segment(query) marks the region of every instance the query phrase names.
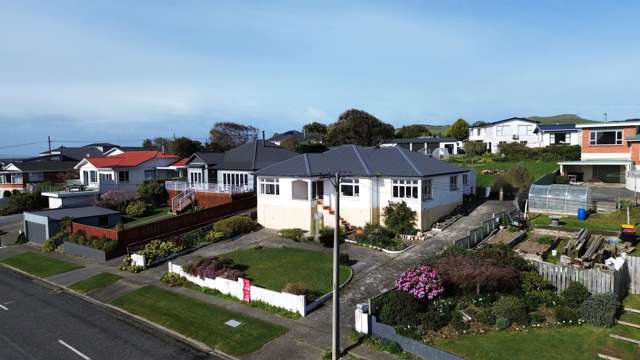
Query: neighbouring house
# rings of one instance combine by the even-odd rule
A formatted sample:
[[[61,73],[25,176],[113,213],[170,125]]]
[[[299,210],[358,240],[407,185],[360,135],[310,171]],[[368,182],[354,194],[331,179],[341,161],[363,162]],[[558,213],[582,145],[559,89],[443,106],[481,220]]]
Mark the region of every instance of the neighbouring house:
[[[152,151],[159,150],[155,148],[141,147],[127,147],[115,145],[114,147],[110,148],[104,152],[104,155],[107,156],[117,155],[121,154],[125,152],[144,151]]]
[[[98,147],[86,145],[81,147],[67,147],[61,146],[57,148],[50,150],[44,151],[39,154],[40,157],[50,157],[54,155],[58,155],[70,160],[80,161],[84,158],[89,157],[101,157],[105,155],[101,149],[103,147]]]
[[[211,207],[223,203],[229,202],[230,198],[253,193],[255,189],[254,172],[266,166],[291,158],[297,154],[265,140],[255,140],[228,150],[224,153],[200,152],[190,156],[188,164],[188,176],[187,181],[165,181],[165,187],[168,191],[172,210],[177,213],[196,203],[201,207]]]
[[[180,159],[174,155],[164,154],[158,151],[135,151],[133,152],[125,152],[120,154],[102,157],[91,157],[85,158],[78,163],[74,168],[80,172],[79,182],[86,188],[91,189],[97,189],[101,192],[113,190],[117,191],[134,192],[140,184],[148,180],[164,180],[166,174],[158,170],[159,167],[169,166]]]
[[[24,212],[23,221],[23,229],[29,241],[36,244],[41,244],[59,231],[61,220],[66,217],[70,218],[74,221],[82,224],[108,228],[113,227],[121,221],[120,213],[116,211],[96,206],[87,206],[83,207],[78,207],[55,209],[31,212]]]
[[[555,124],[545,125],[539,124],[536,128],[535,132],[539,135],[539,143],[541,147],[556,145],[581,145],[582,135],[582,131],[576,127],[576,124]]]
[[[353,145],[343,145],[319,154],[302,154],[256,171],[258,179],[258,220],[264,227],[277,229],[288,228],[299,228],[313,232],[323,226],[333,227],[335,222],[336,193],[330,177],[337,172],[344,176],[340,183],[340,221],[347,226],[363,227],[368,223],[384,223],[383,209],[393,202],[405,201],[417,214],[417,227],[424,230],[462,204],[464,195],[473,193],[475,189],[475,174],[471,170],[411,151],[402,147],[381,147],[371,148]]]
[[[48,155],[35,158],[15,161],[5,164],[0,170],[0,198],[5,191],[29,191],[39,184],[47,183],[53,186],[60,186],[64,185],[66,180],[74,177],[75,172],[74,167],[78,162],[64,156],[58,155]]]
[[[421,153],[428,156],[434,156],[439,157],[445,155],[449,155],[458,154],[459,146],[459,142],[454,138],[448,138],[425,136],[426,137],[408,138],[404,138],[383,140],[380,145],[382,147],[396,146],[411,150],[412,151]]]
[[[289,139],[293,139],[300,143],[305,141],[305,135],[304,133],[297,130],[291,130],[281,133],[276,133],[267,141],[269,141],[279,146],[280,146],[282,142]]]
[[[469,129],[469,141],[482,141],[486,143],[488,152],[497,153],[499,144],[506,143],[520,143],[533,148],[541,146],[539,137],[535,130],[540,122],[520,117],[515,117],[507,119],[491,122],[475,122]]]
[[[224,157],[224,153],[221,152],[205,151],[193,153],[186,161],[187,169],[187,181],[192,184],[207,183],[217,183],[217,171],[214,167],[218,164],[221,163]]]
[[[582,124],[575,125],[581,132],[581,159],[577,161],[565,161],[559,163],[561,175],[569,176],[572,182],[597,182],[625,184],[628,189],[633,191],[640,190],[640,183],[638,183],[638,165],[640,165],[640,118],[623,121],[616,121]]]

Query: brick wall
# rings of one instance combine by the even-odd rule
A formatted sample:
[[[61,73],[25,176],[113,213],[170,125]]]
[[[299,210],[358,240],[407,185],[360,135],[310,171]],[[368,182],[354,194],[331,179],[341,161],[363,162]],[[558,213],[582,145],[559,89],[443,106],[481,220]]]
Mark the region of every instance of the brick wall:
[[[582,129],[582,153],[628,153],[630,150],[629,141],[623,140],[623,145],[589,145],[589,129]],[[636,135],[636,131],[635,127],[623,127],[623,139],[627,137]]]

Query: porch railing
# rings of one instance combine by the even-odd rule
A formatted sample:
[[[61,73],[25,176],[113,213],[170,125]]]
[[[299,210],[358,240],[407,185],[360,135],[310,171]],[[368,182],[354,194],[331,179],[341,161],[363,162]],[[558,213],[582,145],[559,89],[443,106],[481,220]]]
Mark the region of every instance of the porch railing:
[[[245,185],[228,185],[213,183],[191,183],[184,181],[165,181],[165,187],[167,190],[180,191],[191,189],[197,192],[218,193],[247,193],[255,191],[251,186]]]

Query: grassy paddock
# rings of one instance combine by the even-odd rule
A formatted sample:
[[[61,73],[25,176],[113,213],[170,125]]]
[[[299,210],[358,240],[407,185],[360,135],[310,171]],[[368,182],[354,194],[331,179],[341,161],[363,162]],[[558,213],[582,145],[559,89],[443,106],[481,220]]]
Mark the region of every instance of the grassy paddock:
[[[56,259],[46,256],[29,252],[27,252],[2,260],[1,262],[36,276],[46,278],[61,273],[83,268],[83,266]]]
[[[573,230],[578,229],[585,228],[598,231],[612,231],[616,232],[621,230],[621,225],[627,223],[626,210],[620,210],[609,213],[600,213],[590,214],[587,219],[583,221],[576,218],[576,216],[566,216],[561,218],[561,227]],[[531,222],[536,226],[548,226],[551,221],[548,215],[537,214],[531,216]],[[631,208],[630,213],[631,223],[635,225],[640,223],[640,208]]]
[[[103,272],[89,278],[80,281],[70,286],[70,288],[77,291],[82,293],[86,293],[93,290],[106,287],[116,282],[122,278],[117,275],[111,273]]]
[[[496,175],[482,175],[481,170],[507,170],[515,166],[520,163],[528,169],[534,180],[546,174],[553,172],[559,168],[557,161],[530,160],[516,161],[497,161],[486,163],[482,163],[472,162],[472,159],[465,157],[466,158],[453,159],[451,160],[464,166],[469,167],[474,169],[476,173],[476,183],[478,187],[492,186],[496,179]]]
[[[265,247],[260,248],[241,250],[228,253],[222,256],[233,259],[236,264],[246,266],[246,273],[254,285],[277,291],[281,291],[288,283],[302,283],[314,296],[322,295],[332,290],[332,256],[321,252],[290,248],[273,248]],[[351,273],[350,266],[340,265],[340,279],[341,283],[347,280]]]
[[[210,347],[232,355],[244,355],[255,351],[268,342],[286,333],[286,328],[237,313],[179,294],[152,286],[147,286],[126,294],[113,301],[114,305],[204,343]],[[232,319],[242,322],[240,326],[234,328],[223,324]]]

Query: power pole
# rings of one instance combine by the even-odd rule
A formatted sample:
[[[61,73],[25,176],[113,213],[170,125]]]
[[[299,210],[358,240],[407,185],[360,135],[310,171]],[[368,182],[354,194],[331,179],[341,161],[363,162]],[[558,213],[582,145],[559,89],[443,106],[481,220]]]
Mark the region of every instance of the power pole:
[[[335,173],[335,194],[336,198],[335,205],[335,224],[334,233],[333,256],[333,296],[332,315],[333,319],[332,324],[332,360],[338,360],[340,356],[340,343],[339,320],[339,254],[340,218],[340,176],[338,172]]]
[[[48,138],[48,148],[50,154],[51,152],[51,141],[50,136],[46,137]]]

